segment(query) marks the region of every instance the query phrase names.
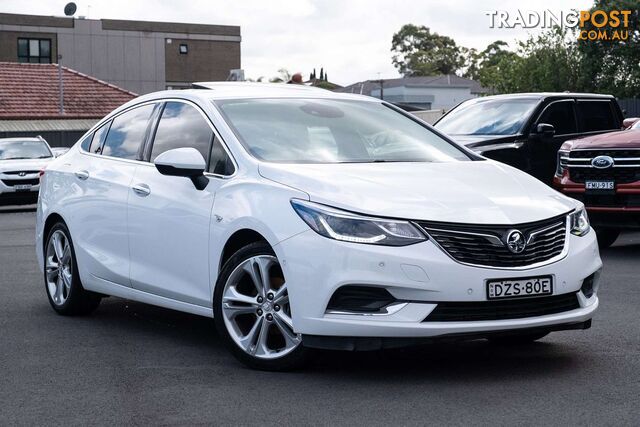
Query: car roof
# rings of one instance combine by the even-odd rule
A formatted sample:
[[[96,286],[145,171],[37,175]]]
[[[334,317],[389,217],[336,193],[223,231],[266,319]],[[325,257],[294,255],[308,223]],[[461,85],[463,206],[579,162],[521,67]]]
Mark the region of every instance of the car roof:
[[[475,98],[472,100],[479,101],[501,99],[535,99],[558,98],[587,98],[610,99],[614,99],[613,95],[603,94],[587,93],[565,92],[532,92],[530,93],[519,93],[495,95],[483,97]]]
[[[234,99],[275,98],[315,98],[360,100],[374,102],[381,102],[380,100],[368,96],[353,94],[338,93],[319,88],[295,84],[245,82],[201,82],[193,84],[195,88],[180,90],[170,90],[155,92],[137,98],[124,105],[129,105],[147,101],[158,100],[166,98],[181,98],[205,100]]]

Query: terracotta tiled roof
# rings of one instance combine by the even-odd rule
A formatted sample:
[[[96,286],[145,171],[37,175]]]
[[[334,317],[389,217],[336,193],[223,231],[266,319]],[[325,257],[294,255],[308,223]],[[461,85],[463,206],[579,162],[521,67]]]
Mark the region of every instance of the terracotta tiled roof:
[[[64,95],[64,114],[60,114],[59,105],[59,87],[58,68],[57,64],[36,64],[0,62],[0,119],[90,118],[101,118],[117,107],[137,96],[136,94],[65,67],[62,67]]]

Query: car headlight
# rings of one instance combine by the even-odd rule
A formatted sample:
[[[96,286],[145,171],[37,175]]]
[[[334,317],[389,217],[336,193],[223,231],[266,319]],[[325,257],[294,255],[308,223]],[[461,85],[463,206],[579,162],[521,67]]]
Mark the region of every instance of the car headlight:
[[[558,176],[562,176],[567,167],[568,162],[562,158],[565,158],[570,154],[566,151],[558,151],[557,156],[557,162],[556,175]]]
[[[571,233],[578,236],[582,236],[588,233],[590,229],[590,225],[587,213],[584,207],[583,207],[570,214],[570,229]]]
[[[404,246],[420,242],[428,239],[417,228],[408,221],[383,219],[364,216],[341,210],[324,205],[292,198],[291,204],[298,215],[316,232],[325,237],[346,242],[392,246]]]

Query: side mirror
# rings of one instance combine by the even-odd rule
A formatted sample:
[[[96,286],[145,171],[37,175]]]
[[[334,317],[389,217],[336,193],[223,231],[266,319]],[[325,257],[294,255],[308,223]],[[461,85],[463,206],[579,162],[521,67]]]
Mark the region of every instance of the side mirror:
[[[623,129],[627,129],[634,125],[634,124],[640,120],[640,118],[634,117],[636,118],[628,118],[623,120]]]
[[[206,163],[202,155],[195,149],[190,147],[172,149],[165,152],[156,157],[154,163],[158,171],[163,175],[172,176],[185,177],[190,178],[197,190],[203,190],[207,185],[209,181],[204,174]]]
[[[538,123],[536,127],[536,133],[542,136],[546,137],[550,137],[554,135],[555,134],[555,130],[554,126],[546,123]]]

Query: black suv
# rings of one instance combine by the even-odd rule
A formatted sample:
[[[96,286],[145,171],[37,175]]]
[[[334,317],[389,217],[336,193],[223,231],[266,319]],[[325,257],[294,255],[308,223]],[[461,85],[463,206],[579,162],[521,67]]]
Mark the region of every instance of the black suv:
[[[434,126],[460,143],[484,156],[516,167],[551,185],[556,170],[557,152],[564,141],[581,137],[622,129],[623,114],[615,98],[609,95],[566,93],[523,93],[476,98],[463,102],[455,107],[437,121]]]

